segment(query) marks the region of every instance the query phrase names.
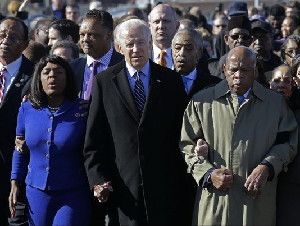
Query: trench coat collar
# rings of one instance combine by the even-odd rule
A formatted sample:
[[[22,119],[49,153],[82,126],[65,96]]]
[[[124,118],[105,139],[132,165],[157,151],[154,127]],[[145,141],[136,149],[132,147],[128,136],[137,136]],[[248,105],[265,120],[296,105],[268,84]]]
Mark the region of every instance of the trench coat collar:
[[[230,91],[230,90],[226,79],[225,79],[219,83],[215,86],[215,98],[217,99],[226,95],[231,92]],[[262,101],[264,101],[266,97],[266,93],[262,85],[260,84],[256,81],[254,81],[252,88],[251,94],[253,95]]]

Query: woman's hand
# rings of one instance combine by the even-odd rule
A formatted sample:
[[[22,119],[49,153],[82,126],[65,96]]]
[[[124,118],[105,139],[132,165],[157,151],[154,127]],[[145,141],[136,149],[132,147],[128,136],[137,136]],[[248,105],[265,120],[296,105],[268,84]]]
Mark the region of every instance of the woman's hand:
[[[12,180],[11,183],[11,189],[10,194],[8,200],[9,202],[9,206],[12,219],[14,216],[15,218],[16,210],[17,198],[19,193],[19,189],[18,182],[14,180]]]

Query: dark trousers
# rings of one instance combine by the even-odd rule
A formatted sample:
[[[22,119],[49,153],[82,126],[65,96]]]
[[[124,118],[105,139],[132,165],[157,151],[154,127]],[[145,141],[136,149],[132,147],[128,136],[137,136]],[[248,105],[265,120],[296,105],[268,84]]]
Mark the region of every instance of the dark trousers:
[[[7,226],[8,224],[8,215],[9,217],[8,203],[7,199],[1,198],[0,199],[0,226]]]
[[[99,203],[99,201],[94,197],[93,196],[92,209],[92,213],[91,226],[107,226],[105,225],[112,226],[118,226],[120,225],[119,222],[118,212],[116,207],[111,199],[107,200],[109,201],[105,203]]]

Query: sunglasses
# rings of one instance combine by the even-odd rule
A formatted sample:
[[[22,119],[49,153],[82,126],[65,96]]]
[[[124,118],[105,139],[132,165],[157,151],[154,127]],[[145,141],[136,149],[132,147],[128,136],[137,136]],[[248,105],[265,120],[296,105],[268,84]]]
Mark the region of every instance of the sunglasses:
[[[242,34],[233,34],[235,35],[230,35],[230,38],[234,40],[238,40],[239,39],[244,40],[248,40],[252,37],[250,35]]]

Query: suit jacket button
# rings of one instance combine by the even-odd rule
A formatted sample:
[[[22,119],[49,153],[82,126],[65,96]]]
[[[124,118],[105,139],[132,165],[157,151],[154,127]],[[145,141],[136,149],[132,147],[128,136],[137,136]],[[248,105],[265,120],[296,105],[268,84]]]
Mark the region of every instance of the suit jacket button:
[[[52,132],[52,128],[48,128],[48,132],[51,133]]]
[[[49,154],[46,154],[46,158],[49,159]]]
[[[48,166],[47,168],[46,166],[46,170],[48,173],[50,168]]]
[[[51,141],[47,141],[47,145],[51,145]]]

